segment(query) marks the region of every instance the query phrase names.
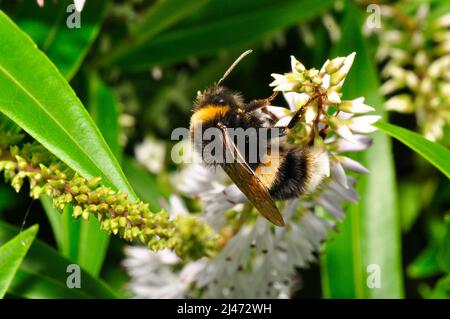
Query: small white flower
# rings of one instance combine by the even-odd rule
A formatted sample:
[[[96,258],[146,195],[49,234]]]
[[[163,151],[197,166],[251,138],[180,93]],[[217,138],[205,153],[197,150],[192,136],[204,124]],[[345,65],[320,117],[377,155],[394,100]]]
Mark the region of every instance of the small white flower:
[[[283,92],[283,95],[289,106],[290,110],[295,111],[299,109],[303,106],[310,100],[310,96],[309,95],[305,93],[289,92]]]
[[[225,212],[242,203],[245,203],[247,200],[244,194],[234,184],[227,186],[221,186],[211,190],[200,193],[198,195],[203,205],[204,217],[209,224],[216,229],[220,229],[224,225],[226,221],[224,213]]]
[[[127,286],[135,298],[156,299],[174,299],[185,298],[188,292],[189,287],[204,267],[204,261],[202,260],[189,263],[179,272],[173,271],[174,267],[179,265],[181,261],[171,250],[164,250],[157,252],[150,251],[146,247],[138,246],[128,246],[125,251],[126,257],[122,263],[131,279]]]
[[[354,139],[354,142],[350,142],[344,139],[339,139],[337,142],[337,151],[340,152],[357,152],[366,150],[372,143],[372,139],[370,137],[363,135],[359,135],[356,134],[352,135]]]
[[[344,212],[339,202],[335,201],[331,196],[325,193],[322,194],[317,198],[315,200],[316,203],[323,208],[330,214],[334,217],[339,220],[342,220],[344,217]]]
[[[294,88],[296,83],[284,75],[274,73],[270,75],[276,79],[269,85],[276,87],[272,90],[277,91],[292,91]]]
[[[339,135],[348,141],[354,143],[356,143],[356,141],[350,129],[345,125],[339,125],[336,131]]]
[[[290,115],[290,113],[288,109],[284,107],[272,106],[270,105],[266,107],[269,112],[273,114],[276,118],[281,119],[285,117]]]
[[[166,145],[163,143],[152,138],[146,138],[143,142],[135,147],[135,155],[138,162],[145,166],[150,172],[157,174],[162,170],[164,166],[164,162],[166,151]]]
[[[389,79],[391,80],[386,81],[381,85],[380,90],[382,94],[387,95],[393,93],[404,86],[404,79],[394,78]]]
[[[322,84],[321,86],[325,89],[329,89],[330,85],[331,77],[329,74],[325,74],[322,79]]]
[[[329,102],[334,103],[336,104],[341,103],[341,99],[339,95],[336,91],[332,91],[328,94],[328,98]]]
[[[346,188],[350,187],[348,186],[347,177],[344,169],[340,162],[334,162],[331,166],[331,173],[334,179],[339,183]]]
[[[357,173],[365,174],[369,173],[368,169],[358,162],[350,158],[346,157],[342,157],[341,159],[341,163],[344,168]]]
[[[348,181],[350,185],[350,187],[349,188],[345,188],[340,184],[333,180],[330,181],[328,185],[330,193],[337,194],[335,197],[340,199],[337,200],[348,201],[353,203],[357,203],[360,197],[359,196],[356,192],[354,188],[354,183],[352,179],[348,177]]]
[[[353,53],[346,57],[345,58],[343,65],[339,70],[331,75],[331,83],[334,85],[338,85],[336,84],[342,85],[342,81],[344,81],[353,63],[356,54],[354,51]]]
[[[227,177],[221,168],[212,169],[202,164],[190,164],[180,170],[171,176],[171,181],[176,190],[188,196],[195,197],[204,192],[210,191],[222,187],[223,183]]]
[[[399,94],[401,95],[396,95],[388,99],[385,103],[385,108],[388,110],[392,111],[396,111],[404,113],[410,113],[414,112],[414,107],[412,99],[410,95],[408,94]]]
[[[371,112],[376,110],[374,108],[368,105],[364,104],[364,97],[362,97],[349,101],[344,101],[339,105],[339,109],[345,112],[349,113],[358,114]]]
[[[305,119],[305,123],[309,124],[313,122],[317,115],[317,109],[314,107],[311,107],[307,108],[304,115]]]
[[[169,213],[171,217],[175,217],[179,215],[185,215],[189,213],[187,208],[184,203],[180,197],[174,194],[171,194],[169,198],[169,202],[162,201],[162,207]]]
[[[298,74],[300,72],[306,71],[304,65],[300,62],[293,56],[291,54],[291,68],[292,72]]]
[[[375,126],[370,125],[373,124],[380,119],[381,119],[381,116],[373,115],[367,115],[365,116],[353,117],[350,124],[348,126],[351,130],[352,131],[358,133],[369,133],[373,132],[377,130]]]

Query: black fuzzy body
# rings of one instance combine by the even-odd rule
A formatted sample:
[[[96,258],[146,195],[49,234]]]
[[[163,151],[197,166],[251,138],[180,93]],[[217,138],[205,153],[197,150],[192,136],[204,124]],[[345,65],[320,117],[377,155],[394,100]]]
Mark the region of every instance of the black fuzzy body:
[[[258,143],[258,155],[256,161],[249,161],[250,152],[248,143],[245,145],[245,149],[239,149],[245,160],[248,165],[254,172],[261,165],[262,157],[267,153],[271,151],[269,147],[260,151],[259,147],[261,138],[269,139],[265,145],[269,145],[269,141],[273,138],[278,138],[286,133],[285,128],[274,128],[275,120],[268,115],[261,106],[264,102],[266,106],[268,101],[262,100],[256,100],[249,103],[244,103],[240,95],[220,86],[213,86],[198,97],[193,109],[194,113],[211,106],[226,107],[230,109],[227,112],[221,113],[202,120],[202,132],[209,128],[217,128],[219,123],[227,128],[241,128],[244,130],[251,128],[273,128],[267,135],[263,136],[258,134],[256,140]],[[284,145],[284,142],[279,145],[280,165],[276,167],[275,178],[271,184],[265,184],[271,197],[275,200],[284,200],[297,197],[303,193],[310,174],[309,163],[309,149],[305,147],[293,148],[289,145]],[[196,150],[202,155],[204,146],[211,141],[202,139],[201,144],[194,145]],[[204,160],[207,165],[218,165],[214,161]],[[234,165],[221,162],[220,166],[227,165]]]
[[[269,193],[274,200],[284,200],[294,198],[302,194],[309,179],[309,150],[305,148],[292,148],[287,151],[278,169],[277,176],[274,182],[269,189]]]

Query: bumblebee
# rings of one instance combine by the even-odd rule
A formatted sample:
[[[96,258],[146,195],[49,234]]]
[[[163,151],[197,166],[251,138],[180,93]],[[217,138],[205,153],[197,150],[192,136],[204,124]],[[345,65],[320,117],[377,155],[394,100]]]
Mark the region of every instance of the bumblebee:
[[[218,83],[198,94],[193,106],[193,112],[190,123],[190,131],[195,150],[202,155],[203,161],[208,165],[219,165],[261,214],[272,223],[278,226],[285,226],[284,219],[273,201],[295,198],[300,195],[310,193],[318,187],[324,177],[324,167],[328,167],[328,155],[324,152],[317,151],[310,145],[294,146],[287,142],[286,135],[296,125],[306,109],[299,109],[286,127],[275,127],[277,119],[268,111],[267,107],[277,94],[265,99],[254,100],[246,104],[240,93],[233,92],[220,84],[242,58],[252,51],[249,50],[242,54],[225,73]],[[231,154],[232,160],[223,160],[225,156],[213,154],[212,159],[205,157],[205,149],[212,140],[209,136],[204,138],[208,129],[215,129],[219,131],[219,142],[223,147],[227,156]],[[253,130],[254,139],[246,139],[243,146],[237,142],[237,136],[231,137],[228,131],[237,129],[244,131]],[[262,128],[268,134],[260,134]],[[255,148],[253,144],[260,146]]]

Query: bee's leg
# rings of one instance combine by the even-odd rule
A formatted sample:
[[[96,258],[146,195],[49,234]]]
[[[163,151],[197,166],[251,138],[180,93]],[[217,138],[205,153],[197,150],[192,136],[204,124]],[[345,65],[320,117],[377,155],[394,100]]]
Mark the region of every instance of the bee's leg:
[[[272,100],[273,101],[278,95],[279,93],[280,92],[276,91],[269,97],[265,99],[257,100],[252,101],[246,105],[246,111],[251,112],[252,112],[258,109],[268,106]]]
[[[306,106],[307,105],[303,106],[299,109],[297,111],[292,118],[286,127],[289,129],[290,129],[294,128],[305,112],[307,108]]]

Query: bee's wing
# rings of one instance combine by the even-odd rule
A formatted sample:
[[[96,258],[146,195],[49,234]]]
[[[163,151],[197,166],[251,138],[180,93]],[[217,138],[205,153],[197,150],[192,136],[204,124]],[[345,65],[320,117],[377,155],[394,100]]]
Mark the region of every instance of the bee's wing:
[[[222,128],[222,133],[224,146],[226,152],[231,152],[234,158],[233,163],[226,163],[223,167],[224,170],[236,185],[244,194],[248,199],[264,217],[277,226],[284,226],[285,224],[282,216],[271,197],[267,188],[245,161],[234,143],[227,134],[226,129]]]

